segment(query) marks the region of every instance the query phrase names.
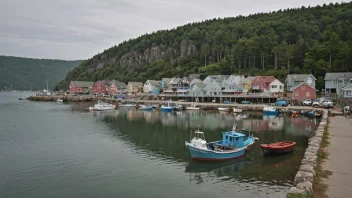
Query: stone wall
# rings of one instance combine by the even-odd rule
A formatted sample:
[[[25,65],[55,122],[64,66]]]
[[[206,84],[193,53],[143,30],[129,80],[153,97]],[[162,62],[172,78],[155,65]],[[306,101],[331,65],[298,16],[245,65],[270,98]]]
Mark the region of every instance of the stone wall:
[[[313,193],[313,185],[316,174],[315,170],[316,170],[318,158],[318,153],[321,146],[323,136],[326,124],[327,124],[328,114],[327,110],[324,110],[323,116],[321,121],[318,127],[315,132],[315,135],[309,139],[308,144],[308,148],[307,148],[301,163],[301,165],[294,179],[294,187],[292,187],[286,197],[310,197]]]

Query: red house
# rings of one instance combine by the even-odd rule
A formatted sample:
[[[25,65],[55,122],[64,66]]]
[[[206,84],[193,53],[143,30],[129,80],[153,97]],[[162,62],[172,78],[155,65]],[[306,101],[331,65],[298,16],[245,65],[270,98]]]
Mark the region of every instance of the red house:
[[[89,93],[91,90],[94,83],[95,82],[81,81],[71,81],[69,87],[70,93],[73,94],[89,94]]]
[[[104,95],[102,94],[108,95],[109,92],[110,82],[106,80],[101,80],[103,81],[98,81],[94,83],[92,87],[93,93],[95,95]]]
[[[315,99],[316,97],[316,89],[315,89],[311,87],[305,83],[304,83],[292,88],[292,99],[295,100]]]
[[[276,78],[273,76],[256,76],[252,81],[252,88],[251,88],[253,92],[264,92],[265,90],[269,90],[270,86],[269,88],[270,83],[272,83]]]

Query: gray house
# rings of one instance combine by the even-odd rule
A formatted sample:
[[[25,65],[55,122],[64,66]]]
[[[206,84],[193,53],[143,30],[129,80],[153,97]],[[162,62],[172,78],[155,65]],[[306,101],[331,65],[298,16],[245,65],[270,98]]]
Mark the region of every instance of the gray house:
[[[292,91],[292,88],[300,85],[304,83],[305,83],[311,87],[315,89],[315,82],[317,79],[311,74],[288,74],[286,80],[287,87],[287,91]]]
[[[325,94],[336,94],[340,97],[342,97],[342,89],[346,87],[350,84],[352,84],[352,72],[344,72],[342,73],[326,73],[324,80],[325,82]]]
[[[222,82],[218,82],[212,81],[214,82],[211,82],[207,84],[206,85],[205,90],[206,94],[212,96],[221,95],[222,93]]]
[[[189,92],[189,95],[194,96],[204,96],[205,94],[205,90],[206,84],[205,84],[201,82],[196,82],[192,87]]]
[[[218,82],[222,83],[223,81],[228,79],[229,77],[229,75],[210,75],[206,77],[203,81],[204,84],[207,84],[211,82]]]

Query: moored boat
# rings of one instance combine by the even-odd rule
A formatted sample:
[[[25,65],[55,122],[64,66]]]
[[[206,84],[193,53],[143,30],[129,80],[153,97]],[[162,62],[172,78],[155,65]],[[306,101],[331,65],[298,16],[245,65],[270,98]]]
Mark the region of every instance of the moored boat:
[[[129,107],[127,108],[132,107],[136,107],[136,105],[131,103],[126,103],[124,104],[119,104],[118,107]]]
[[[238,108],[233,108],[233,112],[236,113],[242,113],[244,111],[242,109]]]
[[[247,150],[253,145],[255,140],[259,139],[252,136],[247,136],[242,133],[234,131],[234,130],[223,132],[223,139],[218,141],[207,143],[204,136],[204,132],[199,131],[199,129],[192,133],[193,136],[190,142],[185,142],[186,147],[189,149],[192,159],[197,160],[211,160],[209,161],[218,160],[227,160],[240,157],[244,155]]]
[[[57,102],[63,102],[63,101],[60,97],[59,99],[58,97]]]
[[[267,144],[260,144],[260,146],[263,151],[264,155],[268,155],[281,154],[288,153],[292,152],[295,146],[296,146],[296,142],[286,141],[282,142],[278,142]]]
[[[172,112],[174,109],[175,104],[173,103],[171,102],[173,101],[168,101],[167,105],[162,105],[160,109],[162,112]]]
[[[221,111],[229,111],[229,108],[227,107],[219,107],[218,110]]]
[[[200,110],[200,107],[197,106],[193,104],[189,107],[186,107],[186,110]]]
[[[111,104],[105,103],[99,100],[94,106],[94,107],[91,108],[91,107],[88,109],[95,111],[104,111],[115,110],[115,106]]]
[[[271,106],[265,106],[263,109],[264,116],[265,115],[278,115],[279,113],[279,112],[275,107]]]
[[[153,107],[148,105],[139,105],[139,108],[137,109],[142,110],[153,110]]]

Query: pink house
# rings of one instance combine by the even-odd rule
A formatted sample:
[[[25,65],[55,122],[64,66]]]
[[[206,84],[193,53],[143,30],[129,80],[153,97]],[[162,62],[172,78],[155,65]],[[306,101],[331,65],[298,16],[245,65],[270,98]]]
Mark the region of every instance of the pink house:
[[[95,82],[81,81],[71,81],[69,87],[70,93],[73,94],[89,94],[90,90],[91,92],[92,86],[94,83]]]
[[[315,89],[311,87],[305,83],[304,83],[292,88],[292,99],[295,100],[315,99],[316,97],[316,89]]]
[[[255,92],[262,92],[267,91],[271,88],[269,86],[276,78],[273,76],[256,76],[252,81],[252,91]]]

